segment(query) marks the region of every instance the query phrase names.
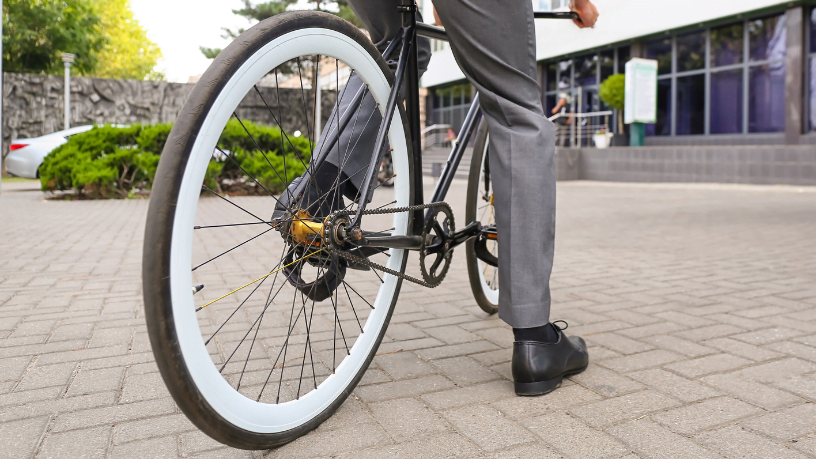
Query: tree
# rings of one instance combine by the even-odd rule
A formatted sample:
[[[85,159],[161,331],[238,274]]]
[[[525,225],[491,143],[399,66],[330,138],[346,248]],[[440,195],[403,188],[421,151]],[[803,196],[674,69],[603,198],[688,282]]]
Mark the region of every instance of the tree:
[[[600,84],[599,94],[602,101],[614,109],[618,110],[618,128],[617,132],[623,133],[623,112],[625,105],[625,74],[613,74]]]
[[[273,16],[290,10],[292,6],[297,4],[299,0],[275,0],[253,5],[250,0],[244,0],[244,8],[233,10],[234,14],[241,16],[251,21],[259,22]],[[322,0],[306,0],[317,11],[323,11],[332,13],[350,22],[358,27],[362,27],[362,24],[351,9],[346,0],[339,0],[335,2],[326,2]],[[234,39],[246,30],[242,28],[235,30],[223,28],[224,34],[221,36],[226,39]],[[202,54],[209,59],[213,59],[220,53],[221,49],[215,48],[200,47]],[[324,7],[329,3],[337,4],[337,12]]]
[[[61,53],[72,53],[77,56],[71,68],[76,74],[85,75],[93,73],[98,68],[98,53],[104,47],[106,40],[100,26],[100,18],[90,0],[3,0],[3,71],[16,72],[62,74],[64,67],[60,57]]]
[[[104,78],[137,79],[164,79],[163,75],[153,70],[161,56],[161,51],[157,44],[148,38],[145,30],[134,17],[130,5],[130,0],[96,0],[96,7],[101,19],[101,30],[108,40],[106,44],[98,55],[99,65],[95,75]]]

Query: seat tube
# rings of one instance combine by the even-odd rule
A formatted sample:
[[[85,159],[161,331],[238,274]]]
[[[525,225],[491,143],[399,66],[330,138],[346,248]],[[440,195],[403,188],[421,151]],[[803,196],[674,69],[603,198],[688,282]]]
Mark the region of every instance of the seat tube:
[[[420,121],[418,63],[418,53],[416,39],[416,20],[417,6],[413,0],[401,0],[399,9],[402,14],[402,26],[411,31],[411,35],[404,38],[411,41],[406,69],[405,92],[407,114],[411,138],[414,178],[414,204],[424,204],[421,148],[420,127]],[[413,213],[413,234],[421,234],[424,226],[424,214],[420,209]]]

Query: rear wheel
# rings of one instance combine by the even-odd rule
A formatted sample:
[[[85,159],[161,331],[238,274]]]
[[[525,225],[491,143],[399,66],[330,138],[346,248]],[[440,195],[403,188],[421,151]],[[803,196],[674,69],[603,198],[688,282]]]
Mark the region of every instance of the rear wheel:
[[[339,129],[339,118],[331,109],[355,77],[363,82],[358,91],[383,110],[394,79],[380,54],[359,30],[330,14],[308,12],[279,14],[254,26],[221,52],[196,86],[173,127],[162,154],[149,206],[143,261],[143,278],[146,320],[154,354],[165,383],[180,408],[195,425],[214,439],[237,448],[262,449],[286,443],[317,427],[339,407],[361,379],[382,340],[402,283],[398,277],[353,265],[327,250],[320,229],[331,211],[357,209],[351,178],[368,170],[348,171],[344,165],[316,164],[323,143],[314,137],[316,106],[329,116],[319,121],[326,136]],[[412,205],[412,178],[408,136],[401,111],[397,111],[388,134],[393,167],[392,188],[377,188],[370,207]],[[367,229],[386,235],[408,235],[410,215],[404,212],[366,217]],[[373,262],[404,273],[407,251],[393,250],[367,254]],[[378,110],[365,117],[359,109],[349,129],[380,121]],[[286,186],[301,176],[308,181],[303,193],[294,197]],[[347,153],[361,147],[351,141],[335,147]]]
[[[489,165],[489,135],[486,121],[482,119],[476,135],[468,182],[468,189],[466,197],[466,222],[479,221],[482,226],[495,228],[496,223],[493,199],[493,188]],[[468,274],[474,297],[480,307],[489,314],[495,314],[498,310],[499,286],[498,268],[495,262],[498,258],[498,241],[491,237],[482,237],[469,240],[466,247]],[[476,249],[481,244],[484,255],[480,255]]]

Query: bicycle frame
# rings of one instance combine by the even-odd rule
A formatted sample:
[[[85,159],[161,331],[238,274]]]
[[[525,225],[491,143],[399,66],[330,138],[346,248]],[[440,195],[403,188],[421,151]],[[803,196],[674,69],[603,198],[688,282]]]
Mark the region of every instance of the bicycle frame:
[[[382,56],[388,62],[399,47],[399,55],[394,76],[394,82],[388,99],[367,173],[361,190],[356,213],[349,225],[349,229],[360,229],[363,214],[374,190],[372,184],[385,154],[387,132],[400,99],[399,93],[404,84],[405,102],[411,140],[414,176],[414,190],[413,203],[418,204],[424,203],[421,140],[420,136],[419,81],[416,40],[417,36],[448,41],[446,29],[416,21],[417,7],[413,0],[402,0],[397,7],[402,16],[402,29],[391,41]],[[478,92],[474,97],[465,119],[458,138],[454,145],[431,198],[431,204],[444,200],[469,142],[482,117]],[[426,217],[422,210],[415,210],[412,219],[412,233],[416,238],[403,236],[389,244],[389,237],[377,237],[376,246],[398,248],[419,249],[420,241],[418,236],[423,232]],[[365,93],[362,89],[354,96],[345,114],[340,115],[339,128],[327,138],[320,155],[313,163],[318,169],[338,140],[339,134],[348,124],[362,101]],[[462,243],[482,231],[479,225],[470,224],[450,237],[454,246]],[[534,19],[577,19],[577,14],[572,12],[534,12]],[[307,181],[302,181],[294,194],[299,196],[304,190]]]

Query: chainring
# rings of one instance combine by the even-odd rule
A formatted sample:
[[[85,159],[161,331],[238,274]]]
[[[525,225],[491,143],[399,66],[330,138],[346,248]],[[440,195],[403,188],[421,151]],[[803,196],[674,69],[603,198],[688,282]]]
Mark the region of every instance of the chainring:
[[[437,276],[430,278],[435,282],[428,282],[423,268],[423,279],[419,279],[401,272],[396,271],[371,261],[367,258],[356,256],[345,251],[333,244],[330,243],[325,246],[330,253],[344,258],[348,261],[374,269],[400,278],[425,287],[432,288],[436,287],[440,284],[446,273],[449,266],[449,260],[442,276]],[[425,204],[403,207],[379,209],[367,210],[363,212],[363,215],[385,214],[403,212],[409,212],[420,210],[444,208],[444,213],[450,217],[450,224],[451,232],[453,229],[453,214],[449,205],[444,202],[436,202],[438,203]],[[338,211],[333,213],[327,220],[332,227],[341,218],[345,218],[348,222],[348,217],[353,216],[355,211]],[[424,262],[424,251],[420,251],[420,260],[421,266]],[[422,240],[427,240],[425,231],[423,231]],[[424,248],[425,243],[421,244]]]

